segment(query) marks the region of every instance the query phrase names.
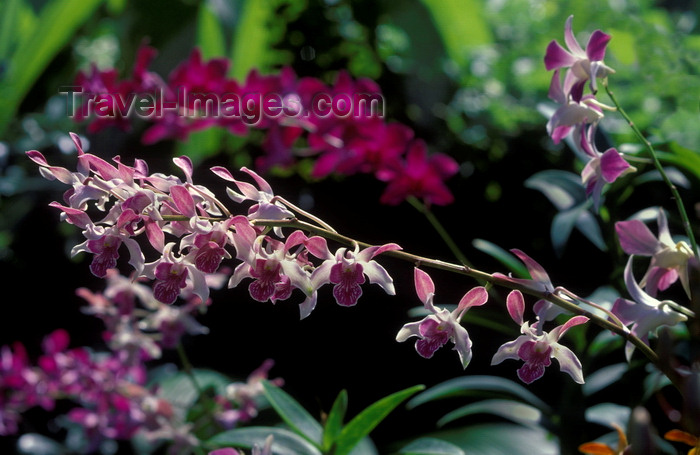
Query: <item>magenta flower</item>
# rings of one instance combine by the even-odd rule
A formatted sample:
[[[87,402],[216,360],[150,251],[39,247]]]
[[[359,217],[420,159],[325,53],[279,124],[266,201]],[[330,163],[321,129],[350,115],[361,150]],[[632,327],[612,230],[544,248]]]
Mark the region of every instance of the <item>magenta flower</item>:
[[[591,35],[584,51],[574,36],[572,28],[573,15],[568,17],[565,26],[565,42],[569,50],[565,50],[556,40],[551,41],[547,48],[544,59],[546,70],[568,68],[574,79],[572,86],[580,85],[579,89],[573,86],[572,91],[580,93],[586,81],[590,81],[590,87],[594,94],[596,90],[596,77],[605,77],[615,71],[603,63],[606,47],[612,37],[597,29]]]
[[[522,251],[518,249],[509,250],[520,259],[525,265],[531,277],[530,279],[516,278],[497,272],[492,275],[512,283],[518,284],[539,292],[549,293],[553,293],[555,289],[545,269],[537,262]],[[534,304],[533,309],[539,319],[543,321],[549,321],[565,311],[562,308],[542,298]]]
[[[398,204],[410,196],[423,199],[426,204],[446,205],[451,203],[455,199],[445,184],[445,180],[457,173],[459,165],[447,155],[436,153],[428,156],[426,143],[421,140],[415,140],[410,145],[404,161],[400,167],[395,169],[385,169],[378,173],[377,177],[381,180],[389,182],[379,202],[392,205]]]
[[[510,292],[507,298],[507,309],[512,319],[521,326],[522,335],[515,340],[504,344],[500,347],[492,359],[491,365],[496,365],[507,359],[523,360],[525,363],[517,372],[519,378],[524,382],[529,384],[543,376],[547,366],[551,365],[551,358],[557,359],[561,370],[571,376],[576,383],[583,384],[582,366],[575,354],[568,348],[558,343],[559,340],[569,328],[587,322],[588,318],[584,316],[576,316],[570,319],[564,324],[553,329],[548,333],[541,330],[542,320],[538,321],[531,326],[523,320],[525,305],[521,291],[515,290]]]
[[[581,129],[581,138],[580,142],[581,148],[591,158],[584,168],[581,174],[582,180],[587,196],[593,199],[595,208],[599,209],[603,186],[612,183],[618,178],[628,173],[637,171],[635,167],[631,166],[615,148],[610,148],[601,154],[595,145],[594,137],[595,133],[595,126],[591,124],[586,134],[585,129]]]
[[[634,278],[632,268],[633,256],[629,257],[624,273],[624,278],[627,289],[633,301],[622,298],[616,300],[611,311],[625,325],[630,327],[630,332],[648,344],[649,334],[655,332],[660,326],[671,326],[687,320],[686,316],[672,309],[666,301],[660,301],[646,293],[641,289]],[[634,344],[627,343],[625,351],[628,361],[634,350]]]
[[[651,297],[655,297],[659,290],[664,291],[679,278],[686,293],[690,298],[690,292],[688,272],[688,262],[694,255],[689,245],[685,241],[674,242],[670,234],[666,217],[664,211],[659,209],[657,221],[659,235],[658,239],[641,220],[633,220],[617,222],[615,226],[622,249],[628,254],[633,255],[650,256],[651,260],[649,267],[640,283]]]
[[[471,307],[480,306],[486,303],[488,299],[488,293],[484,287],[476,287],[467,292],[462,298],[454,311],[438,308],[433,305],[433,301],[435,289],[433,281],[427,273],[415,267],[414,274],[416,292],[430,314],[420,321],[405,324],[397,335],[396,340],[402,342],[413,336],[419,337],[414,347],[423,358],[431,358],[437,349],[445,345],[448,341],[452,341],[461,361],[463,368],[467,367],[472,357],[471,342],[468,332],[460,323],[464,315]]]
[[[547,122],[546,128],[554,143],[558,143],[573,131],[581,131],[585,124],[596,123],[604,117],[601,108],[602,104],[598,102],[593,95],[586,95],[578,97],[573,97],[566,89],[562,87],[559,74],[559,68],[554,73],[550,85],[548,96],[557,103],[561,105]]]

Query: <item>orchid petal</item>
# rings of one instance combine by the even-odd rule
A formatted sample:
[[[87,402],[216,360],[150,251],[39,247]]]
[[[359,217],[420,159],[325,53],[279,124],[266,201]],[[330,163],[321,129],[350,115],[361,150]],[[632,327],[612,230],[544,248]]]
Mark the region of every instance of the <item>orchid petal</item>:
[[[435,292],[435,287],[433,282],[430,276],[425,272],[415,267],[414,272],[414,278],[416,291],[419,298],[425,305]]]
[[[587,44],[586,50],[586,54],[589,60],[594,61],[600,61],[604,60],[605,55],[606,47],[611,38],[611,36],[599,30],[595,30],[592,34]]]
[[[581,384],[585,383],[583,376],[581,363],[575,354],[567,347],[557,343],[553,345],[552,355],[559,363],[561,371],[570,375],[576,383]]]
[[[454,348],[458,353],[463,368],[466,368],[470,362],[472,357],[472,343],[466,329],[457,323],[453,328],[453,333],[452,338],[455,345]]]
[[[641,220],[631,220],[629,221],[623,221],[615,223],[615,228],[619,238],[620,244],[624,252],[631,255],[635,254],[639,255],[652,256],[660,247],[660,243],[647,226]]]
[[[517,325],[522,325],[524,321],[524,313],[525,305],[524,298],[520,290],[513,290],[508,294],[506,302],[508,312],[511,317]]]

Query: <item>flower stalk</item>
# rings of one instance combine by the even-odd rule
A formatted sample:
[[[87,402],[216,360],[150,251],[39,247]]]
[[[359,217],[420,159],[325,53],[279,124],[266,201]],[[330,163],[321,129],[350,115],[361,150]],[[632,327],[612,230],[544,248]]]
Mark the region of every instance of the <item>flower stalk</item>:
[[[656,168],[660,174],[665,184],[669,187],[681,218],[682,224],[686,234],[690,242],[693,253],[698,256],[698,246],[686,211],[681,197],[676,187],[670,179],[661,164],[651,143],[642,133],[620,104],[608,84],[607,79],[603,79],[603,85],[608,95],[622,117],[626,120],[630,127],[638,138],[644,145]]]

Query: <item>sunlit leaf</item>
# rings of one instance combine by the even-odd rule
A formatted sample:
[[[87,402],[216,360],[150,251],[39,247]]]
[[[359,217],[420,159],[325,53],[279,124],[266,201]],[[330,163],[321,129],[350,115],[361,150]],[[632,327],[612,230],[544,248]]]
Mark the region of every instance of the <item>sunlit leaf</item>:
[[[497,260],[506,267],[518,277],[523,278],[529,278],[529,273],[523,263],[514,255],[492,242],[482,239],[475,239],[471,242],[473,247],[487,254]]]
[[[264,393],[271,405],[286,424],[290,426],[295,432],[316,446],[320,445],[322,437],[323,430],[321,426],[295,399],[280,388],[273,385],[268,381],[264,380],[262,382]]]
[[[366,408],[351,420],[342,430],[337,440],[334,455],[342,455],[349,454],[356,445],[364,438],[390,413],[402,402],[410,396],[425,388],[423,385],[417,385],[392,394],[379,400]]]
[[[587,375],[585,384],[583,384],[582,388],[584,395],[591,395],[618,381],[628,369],[628,365],[625,363],[618,363],[601,368]]]
[[[403,455],[466,455],[464,451],[459,447],[449,442],[430,437],[424,437],[414,441],[399,450],[399,453]]]
[[[19,105],[29,90],[59,51],[68,43],[79,26],[89,19],[103,0],[86,0],[79,2],[68,0],[53,0],[43,6],[37,20],[36,27],[40,32],[22,36],[8,63],[8,68],[4,76],[0,75],[0,103],[3,107],[0,111],[0,136],[1,138],[9,120],[14,116]]]
[[[431,401],[458,396],[463,396],[478,395],[485,391],[492,392],[496,392],[519,398],[523,402],[528,403],[539,409],[545,413],[549,414],[551,410],[549,406],[526,388],[519,384],[507,379],[495,376],[479,375],[472,375],[451,379],[430,388],[410,400],[406,406],[410,409]]]
[[[630,408],[620,405],[612,403],[599,403],[601,404],[594,405],[586,409],[585,416],[587,421],[597,423],[609,427],[613,424],[616,424],[623,428],[625,428],[631,412]]]
[[[271,449],[275,455],[297,455],[301,454],[310,455],[321,455],[321,451],[317,447],[298,435],[284,428],[270,427],[247,427],[236,429],[228,430],[218,434],[207,440],[207,444],[216,447],[239,447],[250,449],[256,444],[260,447],[264,446],[266,438],[270,435],[274,436]]]
[[[427,435],[447,441],[459,447],[467,454],[490,455],[501,455],[505,454],[512,455],[559,455],[560,451],[557,439],[547,431],[539,427],[528,427],[515,424],[505,423],[501,424],[485,424],[456,428],[451,430],[432,433]]]
[[[326,450],[330,449],[333,444],[336,440],[342,429],[343,422],[347,408],[348,401],[347,392],[346,390],[342,390],[338,395],[327,417],[324,425],[322,443],[322,447]]]
[[[443,426],[460,418],[472,415],[485,413],[502,417],[523,425],[539,425],[542,417],[542,412],[538,409],[532,406],[517,401],[496,399],[490,400],[482,400],[459,408],[447,414],[438,420],[437,426]]]

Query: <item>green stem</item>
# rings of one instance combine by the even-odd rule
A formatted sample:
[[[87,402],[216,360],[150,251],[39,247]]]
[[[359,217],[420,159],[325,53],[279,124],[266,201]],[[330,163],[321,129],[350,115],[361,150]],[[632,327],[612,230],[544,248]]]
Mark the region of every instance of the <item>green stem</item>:
[[[461,251],[455,242],[434,214],[429,209],[426,205],[420,202],[417,198],[410,196],[407,200],[411,205],[424,215],[442,239],[460,264],[471,267],[470,263],[466,257]]]
[[[184,371],[190,379],[199,396],[202,396],[203,391],[196,378],[193,372],[192,366],[182,344],[183,343],[178,343],[176,347],[177,353],[182,365]]]
[[[603,84],[608,95],[618,111],[627,122],[637,137],[645,146],[656,168],[660,174],[664,182],[669,188],[676,203],[678,211],[680,215],[685,232],[691,244],[693,254],[698,257],[698,248],[692,228],[686,211],[680,195],[675,185],[671,182],[659,160],[651,143],[646,138],[619,103],[614,94],[607,84],[607,80],[603,80]]]

